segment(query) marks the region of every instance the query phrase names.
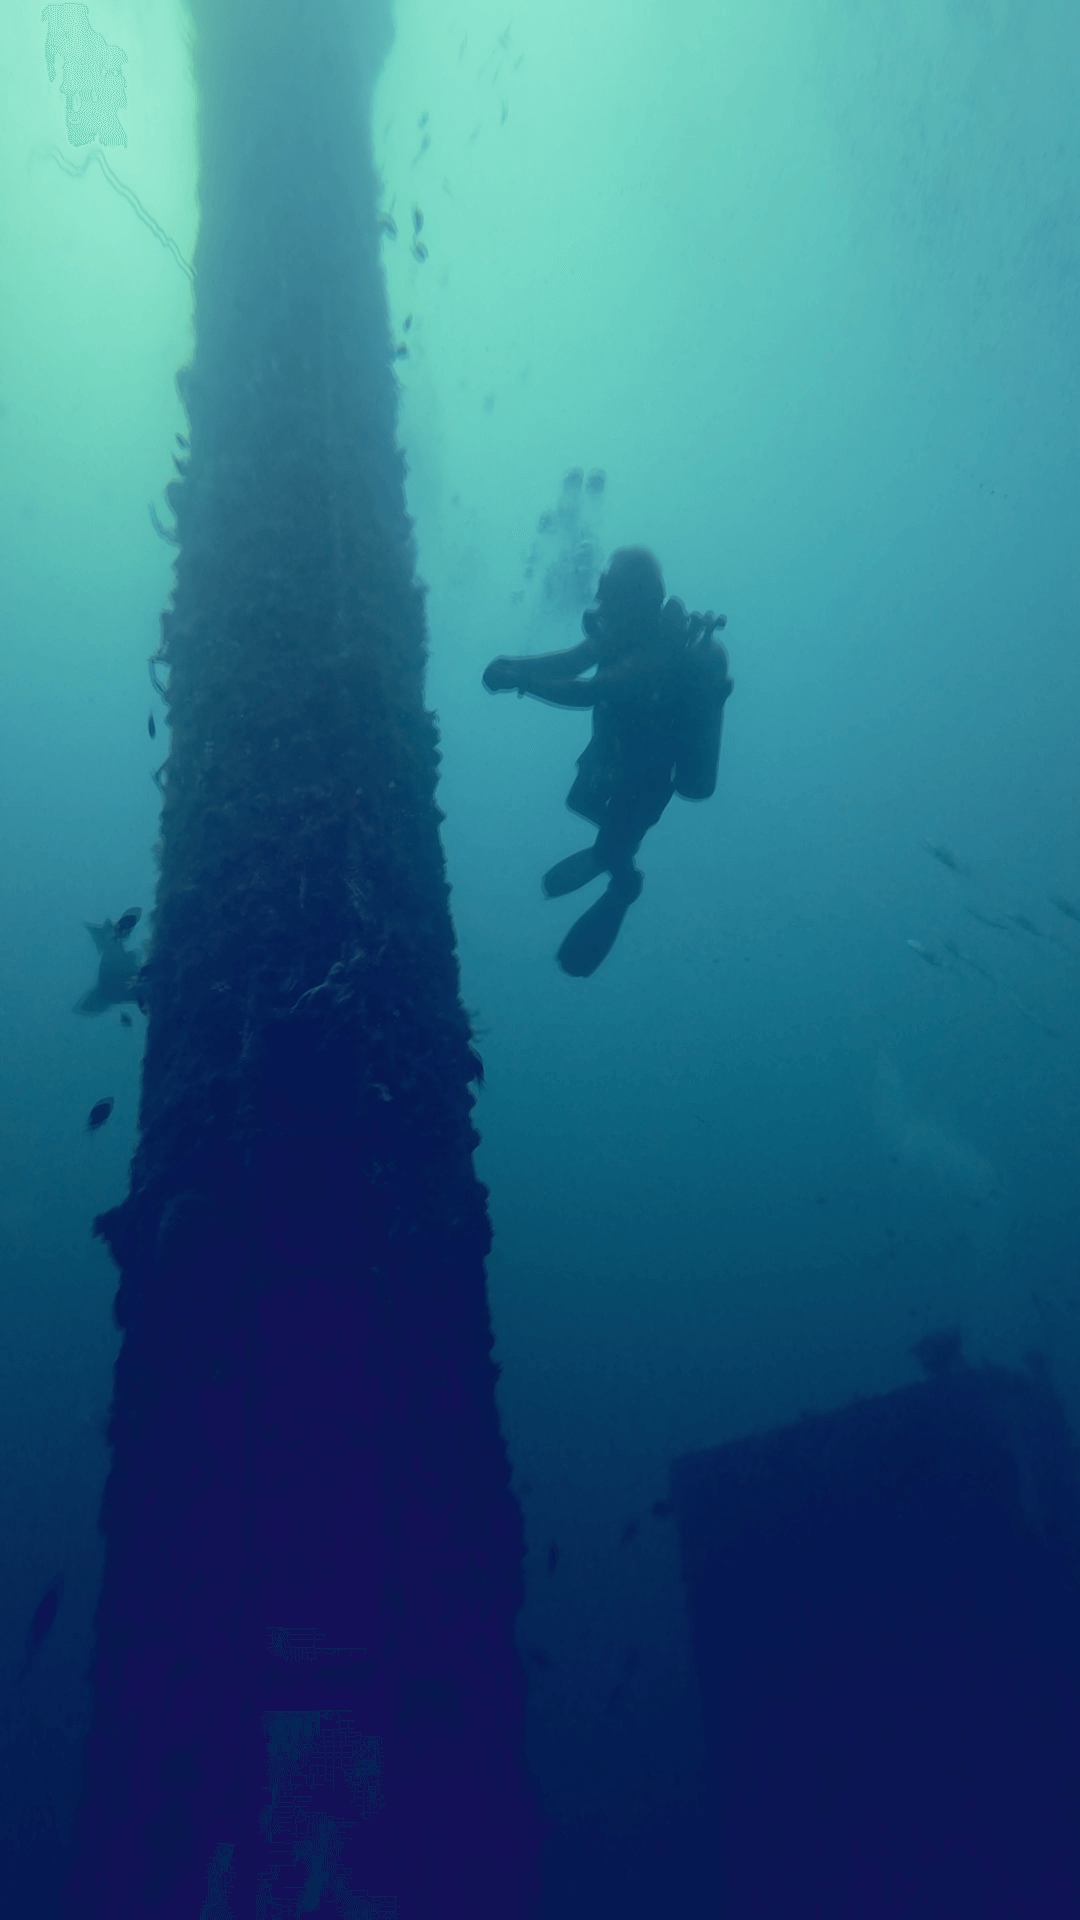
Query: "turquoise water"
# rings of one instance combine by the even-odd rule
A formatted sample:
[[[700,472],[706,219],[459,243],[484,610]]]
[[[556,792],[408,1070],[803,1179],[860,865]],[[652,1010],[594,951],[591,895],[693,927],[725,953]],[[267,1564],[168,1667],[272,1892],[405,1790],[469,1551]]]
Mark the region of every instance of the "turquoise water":
[[[520,1641],[533,1666],[532,1762],[559,1819],[675,1796],[696,1766],[699,1740],[674,1538],[650,1513],[674,1456],[914,1379],[913,1340],[958,1322],[971,1359],[1015,1362],[1037,1347],[1074,1415],[1080,1394],[1077,1152],[1080,926],[1052,901],[1080,901],[1076,511],[1078,228],[1076,13],[1056,0],[731,0],[731,5],[402,5],[372,120],[389,230],[383,244],[420,571],[429,586],[430,700],[441,717],[446,845],[464,984],[488,1072],[478,1117],[496,1236],[490,1271],[505,1424],[528,1524],[531,1563]],[[150,902],[164,728],[146,668],[169,585],[167,486],[174,434],[186,428],[173,377],[191,353],[197,156],[182,7],[120,0],[88,17],[125,55],[124,147],[71,147],[36,6],[3,23],[0,482],[3,825],[0,1443],[5,1524],[0,1609],[5,1848],[45,1853],[69,1817],[98,1563],[95,1528],[113,1354],[112,1271],[87,1224],[122,1195],[133,1141],[141,1026],[71,1016],[97,964],[84,925]],[[484,693],[479,675],[491,656],[573,644],[580,610],[543,592],[559,543],[536,529],[576,465],[607,474],[590,530],[598,552],[645,541],[687,603],[724,609],[734,679],[716,797],[671,806],[641,852],[646,887],[611,957],[589,982],[565,979],[552,956],[581,901],[544,901],[538,876],[584,837],[563,803],[588,718]],[[19,1672],[34,1606],[62,1567],[64,1596],[29,1673]],[[303,113],[267,125],[304,165]],[[86,1113],[111,1094],[111,1120],[90,1136]]]

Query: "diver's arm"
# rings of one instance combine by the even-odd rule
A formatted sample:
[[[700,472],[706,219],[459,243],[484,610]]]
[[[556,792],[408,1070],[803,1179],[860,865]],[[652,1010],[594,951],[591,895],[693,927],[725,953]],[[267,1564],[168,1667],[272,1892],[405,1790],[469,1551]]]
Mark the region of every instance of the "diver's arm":
[[[647,655],[632,654],[613,663],[600,665],[595,675],[587,679],[549,679],[522,689],[552,704],[566,707],[583,708],[605,705],[623,711],[636,709],[644,713],[658,694],[657,663]]]
[[[536,685],[521,685],[519,690],[547,703],[561,707],[582,709],[594,706],[602,695],[603,685],[601,675],[587,679],[540,679]]]
[[[574,648],[546,655],[514,657],[500,656],[490,663],[483,676],[483,683],[489,691],[516,690],[520,693],[536,693],[539,697],[548,698],[547,687],[552,682],[572,682],[575,677],[597,664],[597,648],[594,639],[587,637]],[[592,704],[588,702],[558,702],[558,704]]]

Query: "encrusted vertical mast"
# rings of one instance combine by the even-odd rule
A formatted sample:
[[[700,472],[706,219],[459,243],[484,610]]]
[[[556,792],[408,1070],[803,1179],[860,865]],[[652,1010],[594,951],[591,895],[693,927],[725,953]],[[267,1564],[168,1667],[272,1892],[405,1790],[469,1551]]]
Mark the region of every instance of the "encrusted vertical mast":
[[[161,872],[152,939],[140,1138],[127,1201],[98,1223],[122,1271],[115,1309],[125,1337],[116,1372],[87,1785],[70,1893],[72,1914],[122,1920],[196,1920],[216,1848],[237,1920],[327,1902],[343,1913],[362,1891],[404,1920],[446,1912],[508,1920],[531,1904],[536,1831],[523,1760],[524,1688],[511,1637],[521,1584],[522,1533],[498,1421],[483,1263],[490,1239],[484,1192],[473,1169],[472,1087],[480,1071],[460,997],[436,804],[436,728],[422,701],[426,627],[404,499],[370,150],[369,95],[390,34],[388,0],[192,0],[200,113],[200,232],[196,262],[196,357],[180,381],[190,420],[190,463],[172,491],[180,544],[173,606],[162,624],[172,742],[164,788]]]

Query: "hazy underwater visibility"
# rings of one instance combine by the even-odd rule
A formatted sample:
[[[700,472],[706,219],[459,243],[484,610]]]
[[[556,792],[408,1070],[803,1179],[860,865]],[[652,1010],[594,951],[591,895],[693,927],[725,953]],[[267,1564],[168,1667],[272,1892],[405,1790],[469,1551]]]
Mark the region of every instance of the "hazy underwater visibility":
[[[59,1920],[83,1783],[104,1561],[118,1267],[91,1223],[121,1206],[176,1077],[216,1022],[242,1066],[280,955],[283,1021],[368,1021],[372,1129],[396,1125],[443,1039],[465,1078],[446,1095],[469,1144],[498,1386],[492,1388],[524,1530],[524,1595],[515,1631],[548,1916],[796,1913],[841,1855],[850,1878],[806,1913],[1073,1913],[1080,1874],[1068,1795],[1080,1784],[1080,17],[1064,0],[394,0],[385,58],[373,52],[370,151],[357,142],[357,206],[374,160],[374,222],[355,242],[352,202],[325,172],[324,116],[347,53],[327,55],[325,94],[299,60],[292,92],[261,102],[242,198],[199,203],[200,166],[224,166],[199,94],[199,0],[91,0],[6,11],[0,25],[0,1905],[7,1920]],[[169,868],[170,754],[207,771],[226,734],[177,725],[162,613],[223,665],[255,577],[317,608],[329,648],[322,736],[304,733],[309,798],[292,814],[269,757],[239,792],[266,823],[290,814],[289,849]],[[306,434],[351,469],[342,386],[318,381],[332,347],[404,459],[358,443],[401,524],[373,511],[437,729],[440,826],[465,1021],[450,953],[393,1013],[361,1010],[361,968],[406,979],[394,941],[429,938],[406,784],[434,744],[390,670],[333,691],[350,618],[377,626],[393,597],[348,545],[362,490],[304,468]],[[367,247],[379,294],[336,333],[312,278],[305,400],[291,425],[233,343],[223,425],[199,445],[199,299],[232,266],[221,231],[256,262],[267,315],[292,264],[274,224],[273,194],[316,208],[335,284]],[[352,1883],[334,1806],[315,1787],[296,1828],[294,1878],[258,1911],[410,1920],[390,1886]],[[360,927],[309,977],[290,945],[331,898],[315,845],[334,778],[350,767],[340,909]],[[174,1066],[152,1087],[157,963],[171,927],[199,922],[219,970],[169,1002]],[[221,17],[251,19],[251,63],[235,59],[238,113],[263,35],[315,35],[322,0],[220,0]],[[255,1914],[232,1869],[237,1833],[215,1830],[192,1920]],[[438,1155],[453,1128],[399,1122],[418,1215],[444,1203]],[[925,1789],[949,1805],[896,1865],[883,1801]],[[370,710],[407,715],[378,806],[364,796]],[[250,696],[268,756],[311,718],[275,681]],[[352,1164],[293,1128],[329,1213],[348,1208]],[[310,1729],[283,1695],[266,1791],[276,1807]],[[382,1803],[375,1725],[349,1757],[351,1793],[374,1822]],[[262,541],[199,571],[234,497]],[[798,1878],[769,1861],[775,1809],[800,1805]],[[916,1780],[937,1715],[965,1733],[929,1786]],[[318,1319],[294,1329],[308,1394],[317,1395]],[[159,1437],[181,1483],[198,1450],[182,1430]],[[418,1679],[418,1714],[440,1715],[442,1680]],[[222,1574],[222,1634],[238,1633],[232,1574]]]

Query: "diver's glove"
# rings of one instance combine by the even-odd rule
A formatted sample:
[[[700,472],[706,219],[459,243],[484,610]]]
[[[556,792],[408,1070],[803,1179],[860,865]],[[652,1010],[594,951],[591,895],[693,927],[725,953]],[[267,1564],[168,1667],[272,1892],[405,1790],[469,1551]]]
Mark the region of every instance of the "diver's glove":
[[[489,664],[482,675],[484,687],[490,692],[496,692],[504,690],[517,690],[520,695],[524,690],[521,684],[520,663],[507,656],[499,656]]]

